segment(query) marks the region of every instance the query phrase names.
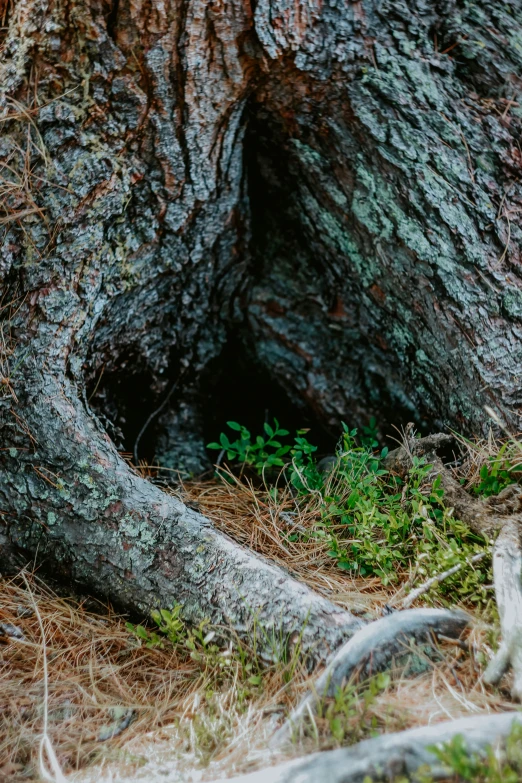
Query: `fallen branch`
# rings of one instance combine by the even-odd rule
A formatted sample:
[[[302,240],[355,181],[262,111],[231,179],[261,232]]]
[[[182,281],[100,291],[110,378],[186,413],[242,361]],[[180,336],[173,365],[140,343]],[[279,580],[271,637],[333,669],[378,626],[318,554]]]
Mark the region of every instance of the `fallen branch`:
[[[453,638],[459,637],[471,618],[463,612],[438,609],[416,609],[394,613],[371,623],[359,631],[337,651],[310,691],[294,710],[284,724],[272,737],[269,747],[276,748],[288,741],[300,726],[304,718],[317,704],[322,697],[335,695],[335,691],[354,676],[368,677],[386,668],[397,654],[404,653],[408,647],[410,640],[425,641],[433,634],[442,634]]]
[[[501,744],[508,737],[515,722],[522,723],[522,714],[518,712],[508,712],[495,715],[485,715],[441,723],[431,726],[412,729],[403,732],[383,735],[377,738],[363,741],[354,746],[326,752],[318,753],[283,764],[231,779],[231,783],[321,783],[362,783],[368,778],[374,783],[393,780],[400,776],[410,776],[422,767],[435,780],[447,779],[448,773],[441,765],[433,751],[433,746],[448,742],[458,735],[465,736],[467,749],[471,753],[485,754],[488,748]],[[165,783],[172,783],[175,777],[165,777]]]

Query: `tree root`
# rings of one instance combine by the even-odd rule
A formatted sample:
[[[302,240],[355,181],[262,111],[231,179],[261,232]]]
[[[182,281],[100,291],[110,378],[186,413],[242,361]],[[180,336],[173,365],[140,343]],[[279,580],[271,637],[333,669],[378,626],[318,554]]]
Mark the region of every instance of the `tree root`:
[[[511,691],[513,698],[522,701],[522,587],[521,583],[522,563],[519,534],[519,520],[509,519],[504,524],[495,543],[493,558],[493,566],[495,590],[502,632],[502,641],[499,649],[490,662],[484,676],[484,681],[492,685],[497,685],[508,669],[513,667],[514,679]]]
[[[385,462],[386,468],[405,476],[412,465],[412,456],[425,456],[428,462],[433,464],[433,476],[440,476],[445,495],[446,505],[453,507],[456,516],[468,525],[477,534],[490,538],[498,534],[494,547],[493,564],[495,594],[500,617],[502,642],[498,651],[491,661],[483,679],[494,686],[511,667],[514,672],[514,682],[511,693],[514,699],[522,701],[522,585],[521,581],[522,555],[520,536],[522,525],[522,488],[515,484],[508,486],[497,495],[484,499],[476,499],[471,497],[444,466],[436,450],[452,442],[451,436],[438,434],[419,439],[409,439],[399,448],[388,455]]]
[[[137,474],[121,458],[94,416],[90,415],[69,381],[47,375],[29,397],[35,402],[24,407],[25,425],[33,440],[28,442],[23,431],[10,450],[2,450],[7,469],[0,471],[0,506],[1,512],[0,542],[8,544],[9,559],[14,549],[68,581],[73,580],[140,617],[157,607],[170,608],[175,602],[183,605],[184,619],[196,624],[206,617],[212,624],[229,627],[241,637],[255,636],[257,652],[267,661],[286,656],[293,645],[299,644],[309,664],[325,659],[364,623],[289,576],[286,572],[234,542],[211,525],[210,521]],[[0,565],[4,565],[5,551],[0,551]]]
[[[230,783],[327,783],[362,783],[368,778],[374,783],[391,781],[397,777],[413,775],[421,767],[431,774],[434,780],[448,779],[448,772],[444,770],[431,749],[433,746],[451,741],[457,735],[464,736],[468,752],[482,754],[491,746],[501,743],[508,737],[515,722],[522,723],[522,716],[518,711],[466,718],[408,730],[403,732],[383,735],[377,738],[363,741],[354,746],[315,754],[276,766],[230,779]],[[166,777],[166,783],[173,779]]]
[[[386,668],[397,654],[404,653],[411,640],[425,641],[434,633],[454,638],[459,637],[471,618],[463,612],[437,609],[414,609],[395,613],[371,623],[359,631],[337,651],[310,691],[295,709],[285,723],[273,736],[269,747],[276,748],[288,741],[299,728],[303,719],[315,707],[322,697],[334,695],[335,691],[354,675],[368,677]]]

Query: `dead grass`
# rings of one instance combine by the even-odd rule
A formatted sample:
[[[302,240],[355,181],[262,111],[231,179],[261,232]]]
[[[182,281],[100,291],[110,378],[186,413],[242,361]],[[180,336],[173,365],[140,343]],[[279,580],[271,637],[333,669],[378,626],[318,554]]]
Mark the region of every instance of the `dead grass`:
[[[23,640],[0,634],[0,780],[37,780],[40,768],[39,753],[47,710],[49,740],[63,773],[95,765],[97,778],[101,761],[117,760],[118,768],[139,767],[143,761],[138,751],[127,750],[146,736],[157,744],[168,736],[170,758],[177,753],[193,759],[193,764],[206,764],[237,752],[237,759],[244,755],[241,739],[251,740],[265,719],[265,710],[288,710],[296,687],[305,677],[298,665],[291,685],[285,684],[285,666],[275,667],[265,672],[262,689],[246,684],[240,674],[240,666],[235,661],[225,670],[192,659],[187,649],[166,645],[165,650],[142,647],[125,626],[124,620],[105,606],[98,612],[88,611],[83,601],[58,597],[36,577],[22,577],[0,582],[0,623],[13,623],[23,634]],[[44,654],[47,662],[47,703],[45,699]],[[44,766],[49,767],[49,760],[44,752]],[[117,731],[128,721],[125,731]]]
[[[38,613],[43,623],[48,671],[48,737],[62,771],[79,781],[131,779],[162,780],[162,770],[176,768],[181,782],[236,773],[268,762],[266,742],[276,723],[296,703],[311,683],[298,665],[290,682],[286,682],[289,668],[275,666],[264,673],[261,687],[249,686],[237,665],[223,671],[192,659],[184,648],[148,649],[138,644],[121,619],[105,606],[95,613],[80,600],[59,598],[35,576],[26,583],[20,578],[0,583],[0,623],[14,623],[25,635],[23,640],[2,636],[0,647],[0,780],[37,780],[44,719],[44,648]],[[365,685],[344,704],[349,714],[344,717],[345,742],[352,743],[376,731],[394,731],[467,715],[507,709],[509,700],[481,685],[482,659],[487,652],[487,629],[479,624],[467,638],[471,654],[453,644],[441,646],[442,660],[414,679],[405,678],[400,670],[393,674],[391,685],[369,702]],[[330,730],[330,719],[338,714],[331,700],[324,708],[330,712],[316,719],[315,728],[294,752],[337,746]],[[118,734],[123,718],[132,712],[133,720]],[[115,736],[102,740],[113,729]]]
[[[480,483],[480,471],[483,466],[491,465],[492,460],[501,464],[508,461],[514,479],[520,479],[522,472],[522,435],[518,434],[501,439],[495,436],[490,429],[488,436],[480,439],[470,440],[457,436],[457,440],[462,448],[465,455],[465,459],[458,469],[458,477],[465,479],[466,490]]]
[[[247,547],[269,558],[321,594],[356,613],[363,613],[371,607],[379,611],[394,593],[384,589],[379,578],[356,578],[338,569],[328,552],[329,546],[327,541],[313,534],[318,522],[318,501],[313,500],[305,506],[297,506],[291,492],[284,488],[279,491],[277,500],[273,500],[264,487],[256,488],[250,479],[238,480],[230,471],[226,471],[229,481],[210,480],[185,482],[176,494],[185,502],[189,503],[211,519],[216,527]],[[309,533],[298,536],[292,541],[292,533]]]
[[[231,665],[225,670],[214,659],[193,660],[187,648],[167,646],[162,650],[141,646],[126,628],[124,620],[105,606],[94,612],[82,600],[59,598],[36,577],[0,582],[0,622],[18,625],[25,638],[0,637],[0,780],[38,780],[45,705],[44,642],[47,665],[48,739],[63,773],[85,783],[104,780],[161,780],[165,771],[175,768],[180,782],[232,774],[269,763],[265,744],[276,723],[293,707],[311,684],[299,662],[289,678],[289,664],[279,664],[263,672],[261,685],[250,685],[234,648]],[[439,664],[426,662],[426,670],[414,678],[405,678],[400,670],[394,673],[389,687],[369,700],[366,685],[335,703],[331,699],[294,752],[337,746],[331,731],[331,719],[340,715],[344,729],[343,744],[355,742],[375,731],[394,731],[472,714],[495,712],[509,707],[508,690],[494,693],[481,684],[482,666],[489,656],[491,629],[479,619],[462,646],[444,643]],[[274,504],[263,488],[255,488],[252,483],[212,481],[187,483],[179,492],[185,500],[209,516],[218,527],[242,543],[273,559],[303,581],[338,603],[374,617],[380,615],[384,603],[393,603],[401,586],[384,589],[378,579],[355,579],[335,568],[322,540],[305,536],[289,541],[293,527],[312,529],[314,515],[313,507],[296,516],[292,496],[282,493]],[[43,752],[43,764],[49,769],[49,753]]]
[[[44,699],[43,640],[33,599],[42,619],[47,654],[49,738],[64,772],[92,763],[101,753],[102,745],[98,739],[101,728],[111,722],[111,707],[134,711],[135,718],[124,737],[111,739],[112,748],[118,748],[132,736],[174,720],[179,713],[182,703],[201,685],[201,671],[188,656],[181,656],[175,651],[150,650],[136,645],[121,619],[108,610],[98,614],[87,611],[82,603],[59,598],[38,579],[33,578],[27,586],[19,579],[2,582],[0,589],[0,621],[14,624],[23,632],[24,640],[0,636],[0,726],[0,776],[9,774],[11,780],[27,779],[28,770],[38,771],[38,748],[43,726]]]

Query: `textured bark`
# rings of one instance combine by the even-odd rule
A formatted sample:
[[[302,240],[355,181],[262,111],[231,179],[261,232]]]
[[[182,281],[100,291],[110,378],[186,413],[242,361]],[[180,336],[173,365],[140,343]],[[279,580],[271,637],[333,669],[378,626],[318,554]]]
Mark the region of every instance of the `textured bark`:
[[[296,387],[306,401],[328,419],[356,421],[373,411],[380,421],[402,409],[418,420],[439,421],[476,433],[484,423],[483,404],[499,408],[510,422],[518,423],[520,400],[520,243],[520,107],[501,102],[520,93],[520,49],[508,44],[521,33],[521,7],[515,2],[411,2],[367,2],[322,4],[294,51],[292,66],[283,56],[271,68],[267,84],[256,94],[261,181],[265,183],[264,216],[268,229],[258,237],[262,269],[252,295],[250,315],[256,337],[256,353],[292,393]],[[284,45],[263,37],[273,56],[284,53]]]
[[[522,291],[520,276],[520,87],[522,11],[517,1],[473,3],[462,0],[311,1],[181,0],[105,3],[101,0],[15,0],[9,7],[0,65],[2,229],[2,439],[0,489],[5,544],[56,567],[129,606],[142,609],[173,599],[222,620],[225,607],[238,628],[252,613],[218,592],[226,580],[249,588],[268,618],[282,613],[288,633],[313,604],[310,638],[332,607],[307,593],[293,616],[295,585],[273,606],[266,602],[270,567],[248,561],[257,578],[246,579],[245,555],[206,523],[135,476],[116,451],[121,426],[130,451],[149,418],[149,446],[166,465],[193,468],[204,463],[204,389],[231,334],[296,404],[310,408],[329,427],[343,419],[357,424],[378,410],[383,423],[401,410],[418,421],[438,419],[470,432],[482,428],[484,402],[516,424],[520,402]],[[324,633],[325,650],[353,629],[350,615],[340,615]]]
[[[19,496],[25,499],[24,513],[6,517],[8,539],[23,552],[35,553],[40,562],[54,564],[54,575],[76,580],[139,615],[149,614],[152,609],[183,603],[183,614],[192,624],[209,617],[214,623],[233,628],[240,635],[256,636],[259,653],[268,660],[281,660],[299,644],[311,663],[324,658],[362,625],[360,621],[302,585],[274,566],[244,549],[214,529],[205,518],[133,472],[120,458],[110,441],[74,398],[74,389],[47,373],[39,394],[48,406],[44,465],[39,442],[34,443],[32,470],[28,470],[22,456],[18,470],[11,475],[2,474],[0,486],[7,493],[7,481],[12,481]],[[38,423],[26,417],[25,426],[35,432]],[[52,475],[46,466],[50,462],[56,467]]]

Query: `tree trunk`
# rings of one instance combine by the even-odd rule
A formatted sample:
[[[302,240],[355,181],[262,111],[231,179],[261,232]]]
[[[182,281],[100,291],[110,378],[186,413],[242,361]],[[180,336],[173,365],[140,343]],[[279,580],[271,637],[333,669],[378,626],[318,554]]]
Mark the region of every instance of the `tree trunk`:
[[[522,354],[520,254],[522,9],[516,0],[491,0],[478,6],[466,0],[303,1],[185,0],[134,2],[14,0],[4,8],[1,72],[2,302],[1,497],[5,561],[13,549],[66,573],[126,606],[142,611],[175,600],[184,602],[191,618],[203,615],[243,628],[255,616],[290,633],[309,618],[305,645],[325,653],[354,631],[358,622],[215,532],[205,520],[136,475],[118,453],[118,447],[192,471],[204,466],[208,419],[228,388],[256,398],[246,374],[261,371],[289,400],[331,430],[342,420],[359,426],[376,414],[382,427],[409,419],[477,434],[484,427],[484,404],[493,408],[512,426],[517,426],[522,395],[518,377]],[[238,350],[242,359],[223,359]]]

